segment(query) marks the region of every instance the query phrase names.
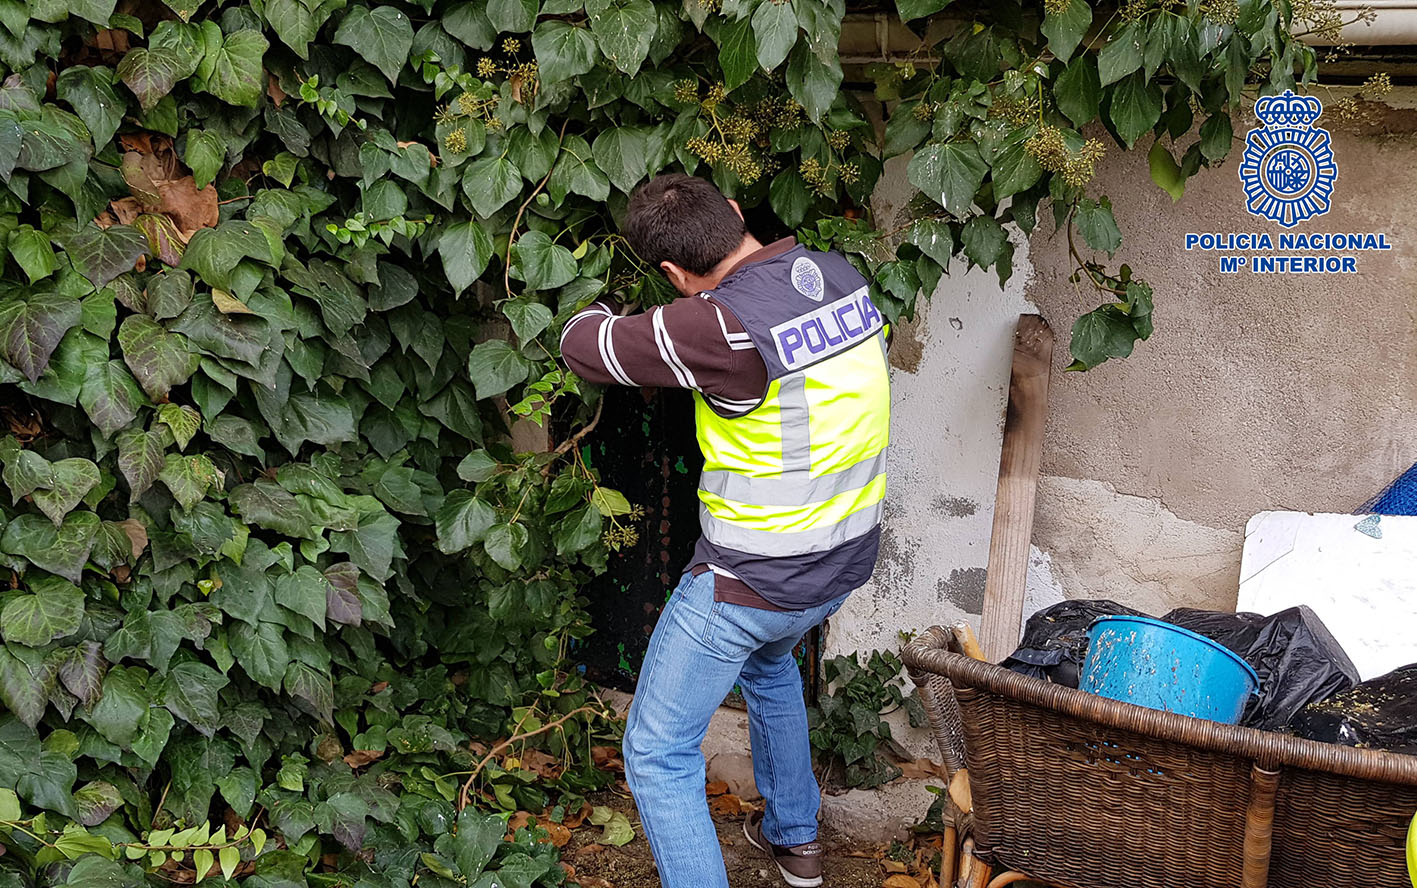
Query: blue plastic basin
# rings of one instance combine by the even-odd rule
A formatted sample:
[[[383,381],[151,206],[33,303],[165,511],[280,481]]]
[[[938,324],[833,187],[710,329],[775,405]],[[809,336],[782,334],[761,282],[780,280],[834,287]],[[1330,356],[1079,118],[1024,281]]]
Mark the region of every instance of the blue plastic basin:
[[[1089,630],[1089,648],[1080,686],[1083,690],[1108,698],[1141,706],[1228,724],[1238,724],[1249,698],[1259,689],[1258,675],[1241,657],[1223,646],[1192,631],[1151,618],[1124,616],[1105,616],[1094,621]]]

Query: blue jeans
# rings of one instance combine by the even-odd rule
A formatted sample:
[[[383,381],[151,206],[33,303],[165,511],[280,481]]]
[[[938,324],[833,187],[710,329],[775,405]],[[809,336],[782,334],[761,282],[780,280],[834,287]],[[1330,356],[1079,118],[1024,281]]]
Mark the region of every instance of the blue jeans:
[[[705,794],[705,762],[701,748],[712,714],[738,682],[748,707],[755,784],[765,800],[764,836],[775,844],[791,846],[816,840],[820,791],[813,775],[802,681],[792,650],[804,634],[838,609],[846,596],[807,610],[779,612],[714,601],[714,574],[697,575],[685,574],[661,614],[650,641],[628,718],[623,748],[627,776],[664,888],[728,888],[725,866]]]

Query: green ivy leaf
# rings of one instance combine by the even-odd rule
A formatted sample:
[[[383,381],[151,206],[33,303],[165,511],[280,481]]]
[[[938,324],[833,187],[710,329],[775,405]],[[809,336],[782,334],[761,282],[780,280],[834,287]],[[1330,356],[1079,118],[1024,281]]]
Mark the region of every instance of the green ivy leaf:
[[[100,483],[101,477],[98,467],[90,460],[78,457],[71,457],[52,463],[52,479],[48,489],[34,491],[33,498],[35,504],[58,528],[63,522],[64,516],[74,509],[92,489]]]
[[[843,78],[843,73],[838,59],[834,56],[824,60],[812,53],[806,44],[798,44],[791,53],[786,74],[786,82],[790,93],[805,110],[809,118],[815,122],[820,121],[838,96]]]
[[[563,21],[551,20],[540,22],[532,36],[532,47],[538,62],[539,75],[543,83],[552,84],[588,73],[592,70],[599,55],[599,49],[595,39],[587,28],[579,27]]]
[[[209,20],[202,23],[203,55],[194,77],[201,82],[205,91],[231,105],[256,106],[266,91],[262,65],[264,54],[269,47],[267,39],[257,30],[243,29],[224,36],[215,22]]]
[[[964,225],[962,233],[963,248],[966,256],[977,265],[983,268],[992,267],[1004,253],[1008,239],[1003,227],[993,218],[986,216],[974,216]]]
[[[759,4],[751,18],[757,61],[763,70],[772,71],[784,62],[798,39],[799,29],[798,17],[793,4],[787,1],[767,0]]]
[[[524,33],[532,30],[539,12],[539,0],[488,0],[486,7],[487,18],[498,33]]]
[[[281,628],[273,623],[261,622],[256,628],[238,620],[229,630],[228,639],[232,653],[237,662],[251,679],[275,691],[280,690],[290,659]]]
[[[160,433],[130,430],[120,433],[117,437],[119,468],[130,486],[130,501],[134,502],[145,493],[158,478],[165,465],[164,455],[165,445]]]
[[[625,74],[634,77],[647,56],[658,25],[658,17],[651,0],[587,0],[585,7],[591,29],[604,56]]]
[[[148,240],[139,230],[127,225],[113,225],[106,229],[100,229],[95,226],[86,227],[67,241],[66,250],[76,269],[97,288],[102,288],[119,275],[132,269],[139,258],[148,254]]]
[[[916,153],[909,163],[907,170],[909,181],[956,217],[962,217],[967,214],[988,169],[975,143],[967,141],[932,143]]]
[[[555,201],[563,201],[566,195],[572,193],[580,194],[594,201],[603,201],[608,198],[610,187],[608,177],[594,164],[591,146],[579,135],[567,135],[562,143],[561,150],[547,184],[547,189]]]
[[[1162,108],[1162,92],[1156,83],[1146,83],[1144,76],[1140,71],[1128,75],[1115,85],[1109,97],[1108,115],[1119,137],[1129,148],[1144,134],[1152,130],[1160,116]]]
[[[188,132],[183,160],[192,171],[195,185],[199,189],[205,188],[215,177],[225,163],[226,149],[220,136],[209,130],[194,130]]]
[[[1122,238],[1113,216],[1110,200],[1104,197],[1097,201],[1085,198],[1079,202],[1076,212],[1076,222],[1079,230],[1088,246],[1093,249],[1107,252],[1110,257],[1121,246]]]
[[[169,429],[180,450],[184,450],[192,438],[201,427],[201,415],[191,406],[169,403],[159,406],[157,413],[157,420]]]
[[[932,15],[942,10],[952,2],[952,0],[896,0],[896,4],[901,20],[906,22]]]
[[[43,648],[52,641],[73,634],[78,628],[84,613],[84,595],[76,586],[62,581],[34,586],[34,591],[11,599],[0,613],[0,632],[7,643]]]
[[[122,349],[125,361],[146,393],[155,400],[164,400],[172,388],[187,381],[200,365],[200,356],[189,350],[186,339],[181,334],[169,332],[149,317],[135,314],[125,318],[118,331],[118,341]]]
[[[121,123],[127,103],[115,90],[117,79],[114,70],[106,67],[92,67],[74,65],[62,69],[56,81],[56,96],[70,104],[89,130],[94,144],[101,147],[110,142]]]
[[[1146,39],[1143,26],[1135,22],[1129,22],[1115,32],[1099,52],[1097,59],[1097,67],[1101,85],[1107,86],[1136,71],[1141,67],[1143,60],[1143,49]]]
[[[1021,128],[1010,135],[997,150],[992,162],[992,172],[995,200],[1001,201],[1005,198],[1029,189],[1038,182],[1042,174],[1042,168],[1026,147],[1028,140],[1032,133],[1032,128]]]
[[[1082,316],[1073,325],[1070,350],[1075,362],[1069,369],[1090,369],[1111,358],[1124,358],[1131,354],[1137,334],[1129,318],[1114,305],[1105,305]]]
[[[158,475],[184,510],[189,510],[204,497],[209,489],[217,483],[217,470],[208,457],[200,454],[186,455],[168,453],[164,458],[164,466]]]
[[[247,522],[299,539],[316,539],[319,535],[318,528],[313,526],[313,518],[305,507],[291,494],[275,482],[262,478],[250,484],[244,484],[232,489],[228,495],[231,504]]]
[[[11,297],[0,300],[0,352],[8,363],[27,377],[31,382],[36,381],[48,365],[50,357],[67,331],[78,325],[82,318],[80,301],[45,290],[34,290],[27,298]]]
[[[175,716],[184,720],[204,736],[211,737],[220,725],[218,718],[218,692],[229,683],[228,679],[210,667],[193,660],[185,660],[172,666],[159,684],[156,695],[164,707]]]
[[[482,814],[466,808],[459,815],[453,845],[453,857],[461,874],[468,884],[472,885],[488,864],[502,844],[506,829],[501,817],[491,814]]]
[[[468,374],[475,387],[479,400],[493,397],[505,393],[514,385],[524,382],[530,374],[533,365],[512,346],[503,340],[494,339],[479,344],[472,350],[468,360]]]
[[[1180,167],[1159,138],[1154,143],[1148,155],[1149,168],[1152,181],[1169,194],[1174,202],[1181,198],[1185,189],[1185,177]]]
[[[14,717],[30,728],[34,728],[42,718],[48,705],[48,697],[54,685],[53,672],[44,663],[39,652],[17,645],[13,650],[0,645],[0,700]],[[21,773],[7,771],[4,779],[13,786]],[[5,759],[4,755],[0,754],[0,760]]]
[[[630,194],[638,183],[647,175],[649,163],[648,156],[649,145],[647,134],[640,128],[622,126],[602,132],[595,140],[592,152],[596,164],[616,187],[626,194]]]
[[[397,81],[399,72],[408,60],[414,37],[413,28],[408,16],[393,6],[378,6],[372,9],[365,6],[354,6],[344,17],[334,35],[334,42],[352,48],[358,55],[378,68],[392,84]]]
[[[469,165],[463,176],[462,184],[464,193],[473,209],[480,218],[487,219],[522,192],[522,176],[516,165],[504,155],[482,158]]]
[[[1210,116],[1200,127],[1199,150],[1208,163],[1215,163],[1225,158],[1231,149],[1233,138],[1232,123],[1228,113],[1221,112]]]
[[[332,723],[334,695],[332,684],[328,675],[301,661],[293,661],[288,665],[284,681],[285,690],[291,696],[308,712],[327,724]]]
[[[78,584],[101,524],[99,516],[91,511],[70,512],[58,528],[40,516],[29,514],[20,515],[7,525],[0,539],[0,549],[10,554],[24,557],[36,566]]]
[[[725,88],[731,91],[747,82],[758,69],[757,53],[753,28],[751,18],[726,23],[721,27],[718,58],[723,73]]]
[[[570,250],[552,242],[549,236],[540,231],[532,230],[523,234],[516,240],[513,251],[517,258],[521,276],[529,288],[536,290],[549,290],[562,286],[577,277],[577,264]]]
[[[483,540],[496,520],[496,514],[492,507],[467,490],[454,490],[448,494],[435,516],[438,549],[446,554],[456,554]]]
[[[31,285],[48,276],[58,268],[58,262],[49,235],[29,225],[22,225],[10,232],[8,240],[8,247],[10,254],[25,273]]]
[[[161,99],[169,94],[178,81],[192,72],[187,61],[177,50],[157,47],[151,48],[138,48],[130,49],[116,68],[118,76],[129,88],[138,99],[144,113],[152,112]]]
[[[533,340],[549,327],[554,318],[551,308],[525,298],[521,298],[505,303],[502,307],[503,313],[508,319],[519,342],[524,344]]]
[[[141,668],[116,666],[110,669],[103,678],[98,700],[80,715],[108,741],[121,747],[129,747],[138,735],[140,724],[149,704],[145,688],[147,672]]]
[[[487,554],[498,564],[509,571],[521,568],[523,556],[528,542],[528,530],[520,523],[496,525],[488,532],[483,544]]]
[[[1052,90],[1059,109],[1079,128],[1098,116],[1102,95],[1102,90],[1096,67],[1085,55],[1074,59],[1053,83]]]
[[[79,402],[91,420],[105,438],[110,438],[118,431],[129,425],[137,416],[139,407],[144,403],[145,399],[135,380],[121,361],[111,360],[90,364],[87,368],[79,395]]]
[[[1092,23],[1093,15],[1090,3],[1085,0],[1066,0],[1067,6],[1060,12],[1048,11],[1045,15],[1041,30],[1048,41],[1049,48],[1057,59],[1066,63],[1071,57]]]
[[[449,225],[438,238],[438,249],[445,273],[455,295],[460,295],[484,272],[493,252],[492,241],[484,229],[473,220]]]

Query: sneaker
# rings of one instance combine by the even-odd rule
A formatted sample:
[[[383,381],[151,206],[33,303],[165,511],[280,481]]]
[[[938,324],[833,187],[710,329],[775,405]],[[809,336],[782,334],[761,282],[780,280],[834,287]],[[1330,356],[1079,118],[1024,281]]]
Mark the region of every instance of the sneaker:
[[[754,812],[744,819],[743,831],[745,836],[752,845],[770,855],[786,883],[793,888],[815,888],[822,885],[822,846],[816,841],[793,846],[781,846],[770,843],[762,834],[762,812]]]

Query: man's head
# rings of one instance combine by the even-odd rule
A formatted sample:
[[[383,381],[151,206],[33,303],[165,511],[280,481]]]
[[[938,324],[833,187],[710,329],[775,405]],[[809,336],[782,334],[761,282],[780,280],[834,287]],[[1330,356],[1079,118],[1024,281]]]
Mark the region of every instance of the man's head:
[[[711,182],[677,172],[656,177],[636,189],[630,200],[625,225],[625,235],[637,254],[648,263],[661,269],[680,293],[690,295],[716,286],[725,260],[739,252],[750,239],[741,212],[735,201],[728,200]]]

